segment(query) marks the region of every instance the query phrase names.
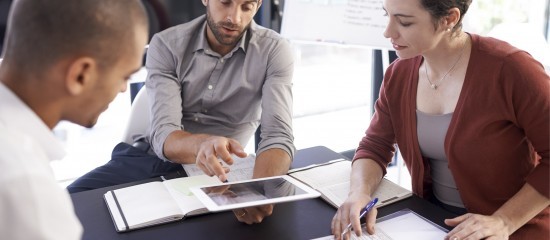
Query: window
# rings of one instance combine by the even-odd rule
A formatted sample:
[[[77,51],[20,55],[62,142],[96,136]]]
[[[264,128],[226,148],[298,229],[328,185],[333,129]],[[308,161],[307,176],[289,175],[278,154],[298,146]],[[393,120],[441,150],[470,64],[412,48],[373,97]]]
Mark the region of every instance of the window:
[[[294,86],[294,131],[296,148],[300,149],[318,145],[324,145],[337,152],[355,148],[369,125],[372,111],[371,80],[372,48],[350,47],[345,45],[292,42],[296,55]],[[550,64],[550,46],[548,42],[549,23],[549,0],[475,0],[467,14],[464,23],[465,30],[476,34],[493,36],[507,41],[518,47],[526,50],[549,68]],[[68,182],[103,164],[110,159],[111,150],[119,142],[127,120],[130,107],[129,93],[127,92],[118,96],[106,112],[102,114],[96,126],[92,129],[82,128],[69,123],[61,123],[55,130],[66,145],[68,153],[66,159],[52,163],[57,179]],[[246,152],[253,152],[254,146],[252,139],[246,148]],[[340,3],[346,0],[339,0],[334,3]],[[135,78],[144,78],[138,74]]]
[[[550,71],[550,47],[548,35],[550,15],[549,17],[550,1],[546,0],[479,0],[473,2],[464,19],[464,30],[482,35],[491,36],[508,42],[513,45],[530,53],[536,59],[543,64],[548,71]]]
[[[297,58],[294,77],[294,120],[295,144],[298,149],[314,146],[322,145],[339,152],[355,148],[369,124],[371,115],[371,64],[372,49],[368,48],[350,47],[339,45],[330,45],[294,43]]]

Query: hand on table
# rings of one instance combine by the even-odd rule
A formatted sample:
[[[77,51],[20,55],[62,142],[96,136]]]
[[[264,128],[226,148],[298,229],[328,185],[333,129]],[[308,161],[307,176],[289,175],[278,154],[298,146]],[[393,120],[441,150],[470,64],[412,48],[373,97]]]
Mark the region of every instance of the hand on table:
[[[243,222],[247,224],[261,223],[265,217],[267,217],[271,215],[273,211],[273,205],[264,205],[260,206],[233,210],[234,213],[238,220],[238,221]]]
[[[449,232],[445,239],[446,240],[473,240],[482,239],[493,240],[508,239],[509,234],[506,222],[501,216],[490,216],[468,213],[452,219],[446,219],[445,222],[448,226],[454,226],[455,228]]]
[[[365,206],[369,202],[372,200],[370,196],[363,194],[351,194],[346,200],[339,208],[337,212],[333,218],[331,225],[332,233],[336,239],[342,239],[341,237],[342,231],[343,233],[350,222],[351,222],[353,231],[357,236],[361,236],[362,230],[361,225],[359,217],[361,211]],[[365,217],[367,225],[367,232],[370,234],[374,234],[374,225],[376,220],[377,210],[376,208],[372,208]],[[344,239],[349,239],[351,230],[345,234]]]

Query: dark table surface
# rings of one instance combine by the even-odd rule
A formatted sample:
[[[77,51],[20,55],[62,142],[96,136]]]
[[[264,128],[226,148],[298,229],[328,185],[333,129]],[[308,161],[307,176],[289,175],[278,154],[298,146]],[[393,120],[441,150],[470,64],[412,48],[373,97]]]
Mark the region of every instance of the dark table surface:
[[[231,211],[190,217],[183,220],[162,225],[155,226],[117,234],[102,195],[110,190],[146,182],[158,180],[157,178],[143,181],[71,194],[76,213],[84,228],[84,240],[130,239],[248,239],[310,239],[330,235],[330,224],[336,210],[320,198],[277,204],[274,209],[273,215],[267,218],[260,224],[249,225],[238,222]],[[379,217],[407,208],[412,210],[441,226],[445,226],[443,220],[454,215],[420,198],[414,196],[405,200],[377,209]],[[317,163],[321,163],[344,157],[325,147],[314,147],[297,151],[292,168],[297,168]]]

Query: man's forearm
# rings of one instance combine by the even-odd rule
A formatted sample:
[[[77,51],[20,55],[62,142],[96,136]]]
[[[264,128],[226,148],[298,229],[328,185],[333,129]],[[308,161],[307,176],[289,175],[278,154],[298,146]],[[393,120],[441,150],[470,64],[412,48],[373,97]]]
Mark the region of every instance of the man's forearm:
[[[201,143],[205,141],[205,139],[209,137],[209,135],[203,134],[193,134],[183,131],[174,131],[167,137],[163,147],[163,151],[165,156],[171,161],[175,163],[186,164],[191,163],[195,163],[196,159],[196,154],[198,150]]]
[[[253,178],[257,178],[274,176],[286,174],[288,172],[291,162],[289,154],[285,151],[281,149],[274,148],[265,151],[259,154],[256,158],[254,169]]]

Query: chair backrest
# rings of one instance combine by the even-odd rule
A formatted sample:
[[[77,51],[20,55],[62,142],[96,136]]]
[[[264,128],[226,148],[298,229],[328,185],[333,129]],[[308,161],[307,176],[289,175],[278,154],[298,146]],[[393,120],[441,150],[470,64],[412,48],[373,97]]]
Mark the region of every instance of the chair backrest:
[[[133,101],[128,122],[127,126],[123,134],[122,142],[130,144],[134,143],[133,137],[137,135],[143,135],[147,133],[149,127],[150,121],[150,112],[149,101],[146,90],[146,87],[142,87],[138,93]]]
[[[132,105],[128,122],[127,126],[123,134],[122,142],[130,144],[134,144],[134,136],[141,136],[146,134],[149,129],[150,119],[150,112],[149,101],[146,90],[146,87],[141,87],[139,91],[135,97],[132,101]],[[255,132],[255,150],[258,151],[258,146],[261,140],[261,126],[258,126]]]

